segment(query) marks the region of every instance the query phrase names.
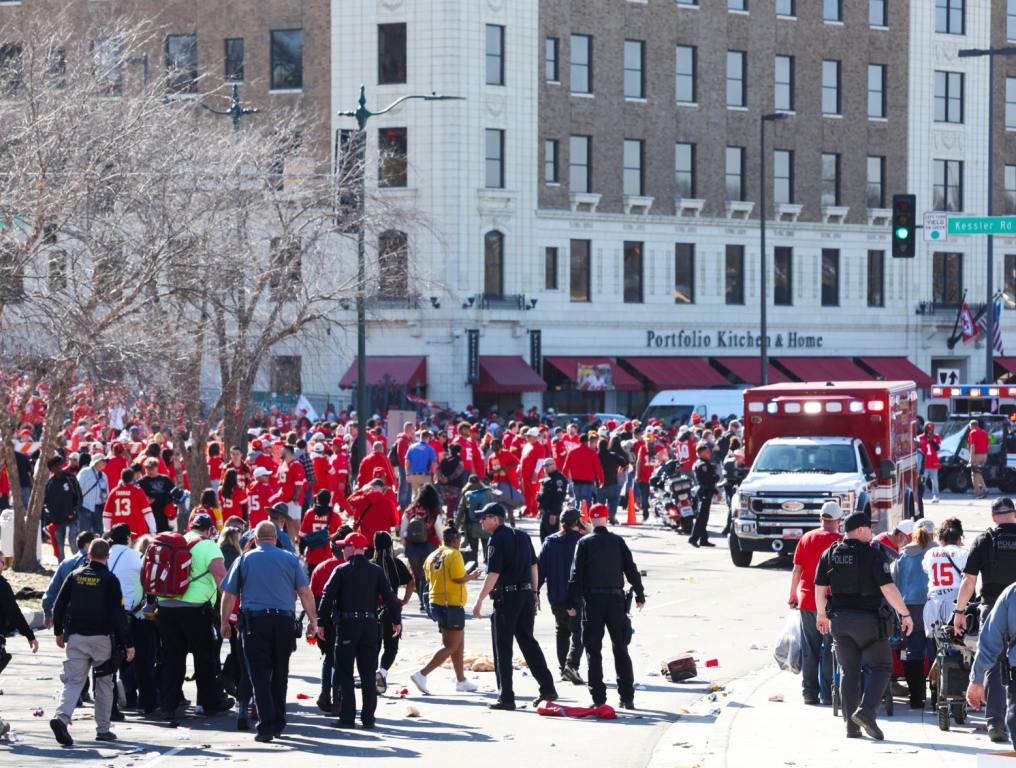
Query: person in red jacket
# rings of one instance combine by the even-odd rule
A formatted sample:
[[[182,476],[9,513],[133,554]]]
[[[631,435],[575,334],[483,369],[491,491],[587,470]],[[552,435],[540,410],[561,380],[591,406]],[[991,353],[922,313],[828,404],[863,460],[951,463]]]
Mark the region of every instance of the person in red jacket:
[[[132,534],[136,537],[156,533],[156,523],[148,497],[142,489],[133,484],[133,471],[128,468],[122,471],[120,482],[108,495],[103,512],[103,529],[109,532],[115,524],[125,523],[130,526]]]
[[[935,432],[935,427],[933,423],[927,422],[922,433],[918,439],[918,446],[923,461],[922,482],[931,481],[932,491],[931,503],[938,503],[939,487],[939,470],[941,466],[938,453],[940,449],[941,443],[939,436]]]
[[[334,481],[333,502],[338,506],[348,511],[346,504],[350,470],[348,453],[345,449],[345,444],[341,438],[336,438],[333,442],[333,455],[330,460],[331,469],[334,473]]]
[[[519,460],[515,454],[505,448],[501,439],[493,439],[491,446],[491,452],[487,460],[487,477],[492,486],[503,494],[502,496],[515,504],[522,504],[523,500],[519,486],[518,470]]]
[[[267,453],[263,452],[265,447],[263,439],[255,439],[250,442],[251,451],[250,462],[253,467],[262,466],[274,474],[278,467],[276,461]]]
[[[982,469],[987,460],[990,441],[988,433],[983,429],[979,420],[973,418],[970,422],[967,440],[969,446],[970,456],[969,464],[972,484],[976,498],[984,498],[987,494],[987,488],[982,476]]]
[[[520,481],[525,504],[525,514],[530,517],[535,517],[538,513],[537,494],[540,487],[540,471],[542,467],[542,462],[547,456],[546,449],[540,438],[540,429],[533,427],[526,431],[526,445],[522,451],[520,463]]]
[[[265,467],[256,467],[252,472],[254,480],[246,488],[248,515],[247,520],[249,529],[255,528],[258,523],[268,519],[273,497],[276,491],[271,482],[271,473]]]
[[[576,447],[568,452],[561,471],[570,481],[572,485],[572,493],[578,506],[585,500],[588,509],[595,501],[597,486],[604,486],[604,476],[597,452],[588,446],[588,434],[584,433],[578,435],[578,443]]]
[[[347,503],[352,511],[350,523],[355,531],[364,535],[372,543],[374,535],[377,531],[390,531],[398,522],[399,514],[392,494],[386,491],[384,478],[379,477],[373,479],[366,487],[354,493],[347,499]]]
[[[375,469],[379,468],[383,470],[386,486],[393,488],[398,488],[398,480],[391,463],[385,453],[384,443],[380,441],[375,441],[372,446],[372,452],[361,461],[357,476],[357,486],[362,487],[371,481],[375,474]],[[369,541],[373,541],[372,537],[368,537]]]
[[[315,567],[329,558],[330,554],[330,548],[327,540],[317,545],[305,542],[308,535],[318,532],[327,530],[329,537],[337,532],[341,524],[341,518],[333,511],[331,493],[327,490],[321,490],[315,496],[314,506],[305,513],[300,526],[300,549],[304,555],[309,578],[313,573]]]
[[[123,470],[129,468],[130,462],[126,448],[123,443],[116,442],[111,445],[111,453],[110,457],[102,471],[106,474],[109,488],[114,488],[120,481]]]
[[[310,451],[314,470],[314,481],[312,490],[315,497],[322,490],[327,490],[332,497],[336,494],[337,476],[330,459],[326,452],[324,444],[319,441],[314,443]]]
[[[287,523],[287,532],[292,540],[297,537],[300,521],[302,517],[302,506],[303,490],[306,480],[306,474],[301,463],[295,456],[294,447],[290,445],[284,445],[282,451],[282,461],[275,473],[278,490],[271,500],[273,504],[281,502],[288,504],[289,516]]]
[[[220,443],[216,442],[210,442],[207,446],[207,463],[209,478],[212,488],[217,491],[220,485],[222,479],[223,461],[221,453],[222,449]]]

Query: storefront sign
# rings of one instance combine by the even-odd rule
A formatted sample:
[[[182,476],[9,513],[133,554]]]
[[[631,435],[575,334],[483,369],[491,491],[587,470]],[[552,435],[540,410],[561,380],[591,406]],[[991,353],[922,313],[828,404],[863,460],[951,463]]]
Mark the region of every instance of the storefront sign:
[[[542,330],[529,330],[530,354],[530,366],[536,373],[542,375]]]
[[[761,345],[762,336],[753,332],[724,330],[717,331],[685,330],[673,332],[660,332],[650,330],[646,332],[646,347],[652,349],[758,349]],[[824,337],[820,335],[809,335],[793,331],[767,335],[768,346],[772,349],[823,349]]]
[[[480,375],[479,366],[479,329],[467,329],[467,349],[468,353],[467,366],[467,382],[471,384],[475,384],[479,382]]]

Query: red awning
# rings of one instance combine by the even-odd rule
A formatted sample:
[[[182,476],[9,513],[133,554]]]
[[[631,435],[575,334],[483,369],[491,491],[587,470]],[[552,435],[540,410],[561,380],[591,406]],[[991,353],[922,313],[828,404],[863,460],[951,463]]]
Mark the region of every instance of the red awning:
[[[480,376],[478,383],[473,385],[473,393],[506,393],[539,392],[545,391],[547,387],[542,378],[519,356],[481,356],[479,360]]]
[[[846,357],[779,357],[778,362],[794,376],[801,381],[870,381],[873,377]]]
[[[888,381],[905,381],[912,380],[921,388],[931,387],[934,382],[930,376],[913,364],[905,357],[865,357],[860,359],[860,363],[874,371],[881,378]]]
[[[651,389],[661,390],[672,389],[693,389],[720,386],[728,386],[729,382],[703,359],[694,357],[625,357],[623,360],[649,381]]]
[[[579,364],[588,365],[609,365],[612,371],[613,389],[623,391],[638,391],[642,389],[642,385],[633,377],[615,363],[604,357],[571,357],[553,356],[544,358],[544,362],[551,365],[572,382],[576,382],[578,377],[577,371]]]
[[[412,389],[426,386],[426,356],[370,356],[366,361],[366,382],[369,387],[384,384],[386,379],[391,384]],[[351,365],[341,380],[339,386],[347,389],[355,387],[357,383],[357,358],[354,358]]]
[[[713,358],[714,362],[725,368],[746,384],[757,386],[761,384],[761,378],[760,361],[758,357],[731,357]],[[773,384],[787,383],[789,378],[769,362],[768,367],[768,383]]]
[[[994,357],[994,362],[1004,369],[1010,374],[1016,374],[1016,357]]]

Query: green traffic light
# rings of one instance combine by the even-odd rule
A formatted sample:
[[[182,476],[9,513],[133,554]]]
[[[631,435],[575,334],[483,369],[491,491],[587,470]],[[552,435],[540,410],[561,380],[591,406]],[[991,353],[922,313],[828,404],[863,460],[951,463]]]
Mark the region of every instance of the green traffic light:
[[[909,236],[909,230],[905,227],[898,227],[895,231],[896,238],[902,240],[906,240]]]

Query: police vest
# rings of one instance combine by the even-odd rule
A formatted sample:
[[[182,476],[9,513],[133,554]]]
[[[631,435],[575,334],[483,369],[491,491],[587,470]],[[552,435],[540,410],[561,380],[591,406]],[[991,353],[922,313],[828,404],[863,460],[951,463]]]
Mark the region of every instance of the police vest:
[[[869,546],[849,545],[844,539],[831,546],[829,553],[829,581],[833,596],[852,596],[873,597],[879,594],[880,590],[871,575],[871,558],[876,555]]]
[[[986,531],[991,544],[988,567],[982,575],[983,582],[1002,589],[1016,581],[1016,534],[995,528]]]

